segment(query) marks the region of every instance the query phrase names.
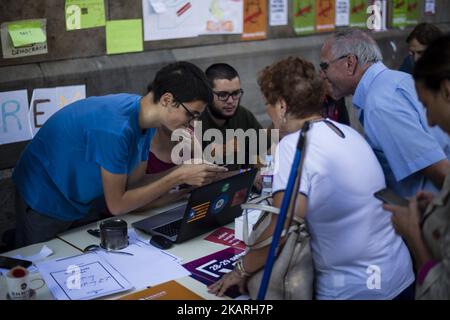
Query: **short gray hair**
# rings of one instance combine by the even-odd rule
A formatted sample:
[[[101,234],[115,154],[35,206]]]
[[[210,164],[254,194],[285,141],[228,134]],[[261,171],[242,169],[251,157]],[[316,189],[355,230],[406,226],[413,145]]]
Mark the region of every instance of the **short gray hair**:
[[[353,54],[357,57],[359,65],[363,65],[370,64],[382,61],[382,54],[380,49],[376,42],[367,34],[361,30],[349,28],[348,29],[335,33],[332,37],[331,44],[331,50],[335,58],[341,57],[346,55]]]

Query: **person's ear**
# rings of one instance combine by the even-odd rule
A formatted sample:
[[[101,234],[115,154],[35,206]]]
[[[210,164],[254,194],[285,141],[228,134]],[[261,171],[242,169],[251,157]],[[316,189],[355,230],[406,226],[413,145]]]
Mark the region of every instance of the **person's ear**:
[[[450,103],[450,81],[449,79],[445,79],[441,82],[440,89],[441,93],[443,97],[445,100],[446,101]]]
[[[160,99],[160,104],[165,107],[167,107],[173,100],[173,95],[169,92],[167,92],[163,94]]]
[[[284,99],[283,98],[279,98],[276,105],[279,109],[280,116],[285,117],[287,113],[287,105]]]
[[[356,72],[357,67],[358,63],[356,56],[352,54],[351,54],[346,57],[347,74],[350,75],[354,75]]]

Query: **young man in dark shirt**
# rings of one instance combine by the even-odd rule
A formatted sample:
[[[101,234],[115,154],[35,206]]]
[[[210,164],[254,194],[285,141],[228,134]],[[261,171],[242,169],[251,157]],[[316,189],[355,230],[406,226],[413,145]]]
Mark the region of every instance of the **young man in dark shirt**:
[[[247,109],[240,105],[240,101],[243,94],[239,76],[236,70],[230,65],[223,63],[217,63],[208,67],[205,73],[212,86],[214,97],[213,103],[209,104],[199,119],[202,121],[203,147],[207,155],[209,153],[214,156],[218,152],[223,152],[223,163],[233,170],[243,168],[255,163],[257,148],[253,148],[259,145],[260,130],[263,128],[253,114]],[[227,135],[226,129],[241,129],[249,134],[253,131],[256,135],[256,142],[250,138],[240,139],[235,135]],[[208,129],[216,129],[220,131],[222,137],[222,141],[216,141],[204,135]],[[239,131],[234,132],[239,136]],[[255,129],[250,131],[247,129]]]

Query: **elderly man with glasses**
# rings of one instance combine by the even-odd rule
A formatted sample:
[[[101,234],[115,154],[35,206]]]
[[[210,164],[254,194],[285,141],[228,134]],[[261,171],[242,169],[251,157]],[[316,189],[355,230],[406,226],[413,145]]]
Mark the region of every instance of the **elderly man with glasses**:
[[[239,144],[237,138],[227,139],[226,130],[230,129],[234,130],[241,129],[245,132],[249,129],[254,129],[256,134],[256,138],[259,139],[259,132],[262,127],[255,117],[251,112],[239,104],[244,91],[242,90],[239,76],[236,70],[231,66],[225,63],[217,63],[208,67],[205,73],[212,87],[214,96],[213,103],[209,104],[198,120],[202,120],[203,146],[204,151],[211,150],[214,156],[216,152],[223,152],[223,164],[227,164],[228,168],[232,170],[244,168],[252,164],[256,161],[256,156],[257,148],[250,148],[248,138],[245,142],[245,146]],[[216,129],[221,132],[223,145],[216,142],[205,139],[205,134],[210,129]],[[244,163],[240,163],[238,153],[244,158]]]
[[[450,170],[449,158],[450,152],[450,142],[448,136],[437,128],[430,128],[427,124],[425,111],[423,106],[418,99],[413,80],[410,75],[389,69],[383,64],[381,52],[375,41],[363,31],[354,29],[349,29],[336,33],[327,40],[322,47],[320,68],[322,77],[330,82],[333,97],[337,99],[349,95],[353,95],[353,104],[359,113],[359,119],[364,128],[366,138],[377,156],[385,174],[387,186],[403,197],[410,197],[415,195],[417,191],[422,190],[435,191],[442,186],[445,176]]]

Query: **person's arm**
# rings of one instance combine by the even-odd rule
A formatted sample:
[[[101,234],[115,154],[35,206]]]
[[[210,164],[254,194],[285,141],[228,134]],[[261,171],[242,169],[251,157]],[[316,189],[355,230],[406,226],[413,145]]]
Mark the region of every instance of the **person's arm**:
[[[395,232],[404,238],[415,261],[417,270],[420,270],[427,262],[431,260],[431,256],[425,244],[423,239],[419,221],[421,215],[416,197],[410,200],[409,207],[405,207],[394,205],[384,204],[382,208],[393,213],[391,219]]]
[[[423,169],[423,174],[433,182],[435,186],[439,189],[441,189],[444,182],[445,178],[450,172],[450,162],[447,158],[443,160],[439,161]]]
[[[108,171],[102,167],[101,171],[103,187],[106,203],[110,212],[114,215],[120,215],[131,211],[143,206],[160,197],[164,194],[168,192],[174,187],[180,184],[185,183],[195,186],[199,186],[212,182],[217,173],[226,171],[227,169],[213,165],[201,164],[203,165],[182,165],[168,174],[163,176],[158,180],[151,183],[127,190],[127,184],[128,176],[125,174],[115,174]]]
[[[165,194],[144,206],[137,209],[132,212],[142,212],[155,208],[163,207],[164,206],[175,203],[184,199],[188,199],[189,193],[193,190],[190,188],[186,188],[188,189],[176,190],[177,191],[172,190],[171,192]]]
[[[208,291],[219,296],[223,296],[226,291],[231,287],[235,285],[238,285],[240,292],[244,293],[246,278],[247,277],[239,272],[244,272],[249,275],[254,273],[264,267],[271,246],[269,245],[262,248],[250,251],[242,259],[242,263],[241,265],[243,270],[238,270],[234,269],[233,271],[228,273],[218,281],[208,286]],[[258,243],[272,236],[274,232],[278,219],[278,215],[271,214],[271,222],[256,241]],[[300,193],[297,200],[296,215],[304,218],[306,214],[307,202],[307,198]],[[285,192],[279,192],[274,195],[273,202],[273,206],[277,207],[281,207],[282,200]],[[280,246],[284,243],[285,238],[284,237],[280,239]],[[288,219],[286,219],[285,229],[289,222]]]
[[[253,250],[248,253],[243,259],[243,266],[245,270],[249,273],[253,273],[257,271],[263,267],[266,261],[270,246],[267,246],[258,250]],[[271,222],[266,229],[256,241],[258,243],[272,236],[275,230],[276,225],[278,220],[278,215],[272,214]],[[296,212],[295,214],[299,217],[304,218],[306,214],[307,203],[307,199],[304,195],[299,193],[298,196],[296,206],[297,204]],[[274,195],[273,200],[273,206],[279,208],[281,207],[282,201],[284,196],[284,192],[279,192]],[[289,217],[287,217],[285,223],[284,228],[286,229],[289,224]],[[280,244],[284,244],[284,237],[280,240]]]

